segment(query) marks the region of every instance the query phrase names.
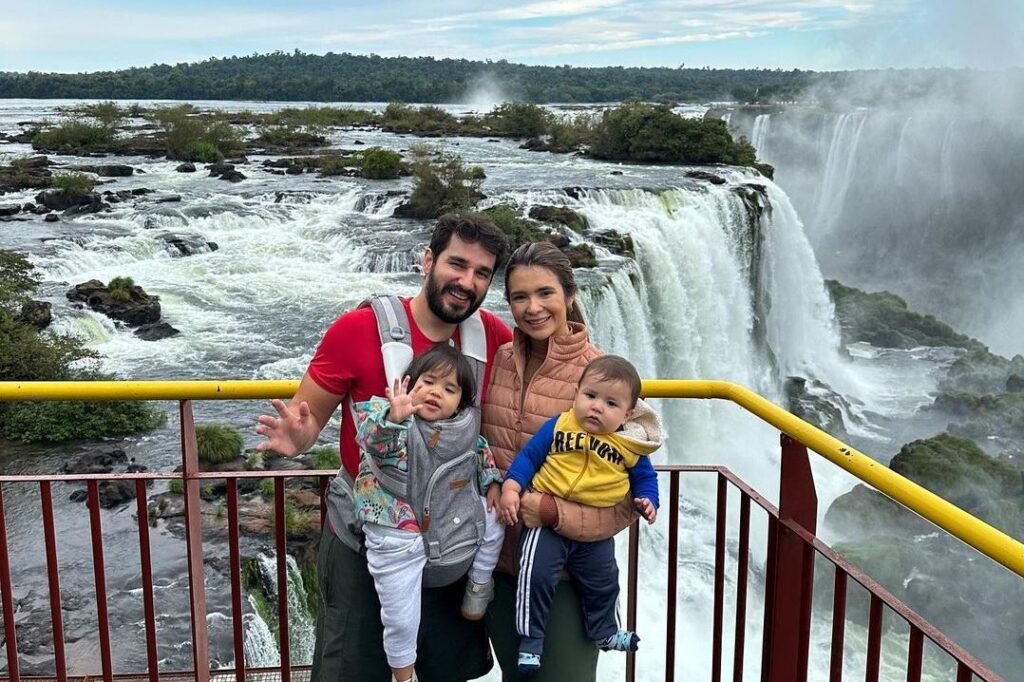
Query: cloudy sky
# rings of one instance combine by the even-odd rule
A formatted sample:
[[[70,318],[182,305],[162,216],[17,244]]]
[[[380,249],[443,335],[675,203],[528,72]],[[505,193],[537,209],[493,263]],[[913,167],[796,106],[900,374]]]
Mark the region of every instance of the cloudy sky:
[[[824,70],[865,68],[942,66],[992,68],[1024,65],[1024,0],[494,0],[490,2],[407,0],[179,0],[175,2],[95,0],[89,2],[0,0],[0,71],[89,71],[203,60],[208,57],[297,49],[318,55],[329,51],[365,54],[503,59],[528,64],[798,68]]]

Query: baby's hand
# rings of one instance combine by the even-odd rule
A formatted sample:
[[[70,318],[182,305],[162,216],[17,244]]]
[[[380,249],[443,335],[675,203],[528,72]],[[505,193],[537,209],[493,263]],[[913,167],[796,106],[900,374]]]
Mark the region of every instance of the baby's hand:
[[[520,504],[520,492],[512,488],[507,487],[503,487],[500,503],[501,504],[500,517],[503,522],[507,525],[512,526],[516,524],[518,519],[518,512]]]
[[[419,412],[422,407],[422,402],[419,402],[415,392],[409,394],[408,389],[410,377],[406,376],[401,382],[395,378],[393,388],[386,388],[386,395],[390,404],[388,418],[391,422],[400,423],[410,416]]]
[[[653,524],[657,517],[657,510],[651,501],[646,498],[634,498],[633,502],[636,510],[647,520],[649,524]]]
[[[486,493],[487,510],[490,512],[496,510],[500,506],[501,490],[501,485],[496,482],[492,482],[488,487]]]

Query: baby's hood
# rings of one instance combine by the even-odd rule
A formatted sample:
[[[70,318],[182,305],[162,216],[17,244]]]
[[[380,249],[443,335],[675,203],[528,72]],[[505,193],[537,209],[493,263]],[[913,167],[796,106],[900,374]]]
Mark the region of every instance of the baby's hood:
[[[661,446],[664,440],[664,430],[658,413],[641,399],[638,399],[632,416],[615,435],[629,441],[635,452],[642,455],[648,455]]]

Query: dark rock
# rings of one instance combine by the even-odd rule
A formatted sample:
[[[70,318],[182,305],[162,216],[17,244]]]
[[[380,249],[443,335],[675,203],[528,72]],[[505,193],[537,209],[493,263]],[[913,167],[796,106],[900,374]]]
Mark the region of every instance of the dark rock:
[[[44,220],[46,222],[58,222],[60,218],[57,214],[53,213],[48,213],[50,214],[45,215]]]
[[[172,257],[181,257],[194,255],[211,251],[206,240],[200,235],[183,235],[171,233],[161,234],[160,237],[165,243],[168,251]]]
[[[575,232],[582,234],[588,226],[585,218],[569,208],[560,206],[538,205],[530,208],[529,217],[542,222],[565,225]]]
[[[159,197],[154,200],[155,203],[176,203],[181,201],[183,198],[179,195],[168,195],[166,196]]]
[[[27,202],[22,205],[22,211],[26,213],[34,213],[36,209],[35,204],[31,202]]]
[[[355,140],[353,144],[356,145],[364,145],[365,143],[363,141],[359,140]]]
[[[304,173],[304,168],[299,165],[289,165],[284,171],[285,174],[290,175],[296,175]]]
[[[85,303],[91,308],[114,319],[122,321],[132,327],[159,321],[160,315],[159,297],[146,294],[140,285],[134,285],[127,290],[128,300],[121,300],[113,296],[107,286],[97,279],[79,284],[67,292],[67,298],[72,301]]]
[[[814,425],[841,440],[849,440],[843,417],[843,408],[847,408],[846,413],[852,414],[848,401],[841,395],[833,391],[825,384],[817,380],[796,376],[789,376],[783,384],[789,411],[798,417]]]
[[[392,215],[397,218],[418,219],[430,219],[435,218],[438,216],[436,209],[429,207],[420,207],[416,206],[410,202],[406,202],[396,207]]]
[[[526,139],[526,141],[518,148],[530,151],[535,151],[537,152],[550,150],[550,144],[538,137]]]
[[[47,190],[36,195],[35,199],[36,205],[42,205],[52,210],[59,211],[63,211],[75,206],[92,204],[96,202],[103,203],[98,194],[92,192],[84,194],[69,194],[56,190]]]
[[[215,242],[208,241],[207,246],[211,252],[219,250],[219,245]]]
[[[755,163],[753,167],[759,171],[763,175],[769,179],[774,179],[774,166],[766,163]]]
[[[229,170],[220,175],[220,179],[236,183],[246,179],[245,175],[239,171],[235,170]]]
[[[1019,374],[1012,374],[1007,378],[1005,388],[1007,393],[1019,393],[1024,392],[1024,377]]]
[[[129,177],[136,171],[133,167],[122,164],[107,164],[105,165],[87,165],[71,166],[70,169],[78,171],[93,173],[102,177]]]
[[[39,155],[37,156],[29,157],[15,160],[11,162],[11,166],[23,170],[45,168],[53,164],[46,155]]]
[[[725,178],[705,170],[692,170],[685,173],[686,177],[707,181],[715,185],[722,185],[726,183]]]
[[[140,196],[148,194],[154,191],[147,188],[136,188],[131,190],[131,196]]]
[[[99,496],[100,506],[107,509],[115,507],[131,502],[135,501],[135,485],[133,481],[117,480],[112,481],[101,481],[99,484]]]
[[[196,166],[190,162],[180,164],[175,170],[180,173],[191,173],[196,172]]]
[[[562,248],[563,253],[567,255],[574,268],[588,268],[595,267],[598,265],[593,249],[589,244],[583,243],[578,243]]]
[[[88,494],[86,490],[74,490],[69,497],[69,500],[73,502],[84,502],[87,500]]]
[[[235,169],[234,164],[221,162],[207,165],[206,168],[209,172],[209,177],[217,177]]]
[[[166,322],[156,322],[158,323],[145,324],[136,329],[134,334],[143,340],[150,341],[155,341],[174,336],[181,332]]]
[[[606,248],[613,253],[624,257],[636,259],[635,245],[630,235],[626,234],[622,234],[614,230],[608,230],[597,232],[591,232],[588,237],[595,243]]]
[[[37,215],[41,215],[49,213],[53,210],[44,205],[36,205],[33,210],[33,213]]]
[[[68,474],[78,474],[111,473],[116,465],[127,463],[128,459],[126,453],[118,448],[104,452],[95,452],[83,454],[72,462],[65,462],[62,466],[61,472]]]
[[[624,175],[623,171],[619,170],[614,170],[610,171],[609,175],[616,176],[620,176]]]
[[[41,331],[47,328],[52,323],[52,305],[48,302],[29,300],[23,303],[18,319],[20,323],[29,325]]]
[[[573,199],[580,199],[585,193],[585,189],[581,187],[576,186],[572,187],[567,187],[563,188],[563,192],[569,197]]]
[[[76,204],[66,209],[63,213],[66,216],[73,216],[77,215],[97,213],[108,209],[109,205],[102,200],[99,195],[93,194],[91,202]]]
[[[0,217],[6,217],[15,215],[22,211],[22,207],[17,204],[11,204],[9,205],[0,205]]]

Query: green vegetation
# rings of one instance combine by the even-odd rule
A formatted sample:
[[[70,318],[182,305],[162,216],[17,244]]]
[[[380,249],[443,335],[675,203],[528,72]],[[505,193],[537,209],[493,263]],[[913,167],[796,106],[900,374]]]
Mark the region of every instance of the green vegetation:
[[[150,116],[162,129],[168,159],[196,162],[207,162],[223,160],[224,156],[240,152],[245,148],[238,131],[229,123],[215,116],[197,113],[192,105],[187,104],[174,107],[161,108],[153,112]]]
[[[621,161],[699,164],[720,163],[749,166],[756,162],[756,150],[744,140],[734,141],[728,131],[726,123],[719,119],[703,119],[685,118],[673,112],[668,105],[652,105],[633,99],[616,108],[605,111],[595,125],[589,149],[590,155],[596,158]]]
[[[964,348],[968,350],[986,352],[986,348],[981,342],[956,332],[950,326],[930,315],[923,315],[910,311],[902,298],[888,292],[867,293],[852,287],[847,287],[834,280],[827,280],[826,284],[836,307],[836,315],[840,323],[844,343],[865,341],[877,347],[908,348],[919,346],[944,346]]]
[[[514,249],[523,244],[542,240],[548,232],[538,222],[521,216],[515,208],[507,204],[499,204],[486,209],[482,212],[493,221],[498,228],[502,230],[509,239],[510,249]]]
[[[327,145],[327,141],[320,133],[306,130],[302,127],[288,124],[277,126],[268,126],[260,128],[256,141],[265,145],[279,147],[314,147]]]
[[[110,295],[112,299],[124,302],[132,300],[132,288],[136,285],[131,277],[123,277],[119,276],[111,279],[107,286]]]
[[[249,452],[246,458],[246,470],[260,470],[264,468],[264,456],[262,451],[254,450]]]
[[[114,378],[98,372],[95,352],[84,347],[82,341],[74,336],[40,331],[17,320],[21,307],[40,283],[33,267],[23,255],[0,249],[0,350],[0,381],[93,380],[104,380]],[[103,401],[97,402],[63,401],[59,402],[14,402],[0,404],[0,438],[27,441],[62,441],[120,436],[161,426],[167,417],[163,412],[142,401]]]
[[[272,498],[275,494],[275,482],[273,478],[260,479],[259,490],[263,498]]]
[[[393,179],[399,177],[402,167],[402,155],[394,151],[375,146],[366,149],[362,155],[362,176],[369,179]]]
[[[37,133],[32,140],[33,149],[46,151],[99,150],[108,146],[113,142],[115,130],[113,126],[100,123],[94,123],[79,117],[66,118],[57,125]]]
[[[552,122],[552,115],[546,110],[534,104],[512,103],[506,103],[497,107],[483,117],[483,123],[495,134],[514,137],[538,137],[548,132]]]
[[[414,159],[412,170],[415,181],[414,189],[408,202],[395,211],[397,216],[424,219],[437,217],[447,212],[471,209],[482,196],[479,189],[485,176],[481,167],[466,167],[459,156],[446,152],[433,153],[430,149],[422,146],[413,149]]]
[[[218,424],[208,424],[195,427],[199,461],[208,464],[219,464],[235,460],[241,455],[244,443],[242,436],[237,429],[228,425]]]
[[[339,449],[331,446],[322,446],[311,450],[313,469],[320,470],[338,470],[341,466]]]
[[[53,176],[52,181],[53,186],[62,194],[71,197],[78,197],[85,196],[91,193],[94,186],[93,181],[84,174],[75,172],[73,173],[64,173]]]
[[[172,479],[168,481],[168,492],[172,494],[182,495],[184,491],[184,483],[182,479]]]
[[[798,70],[679,68],[528,66],[503,61],[490,62],[450,59],[363,56],[346,53],[308,54],[298,51],[216,58],[194,63],[160,64],[148,67],[82,74],[0,72],[0,91],[9,97],[149,99],[207,99],[301,101],[405,101],[442,103],[462,100],[483,77],[526,102],[598,102],[621,101],[632,97],[661,102],[703,102],[730,99],[753,102],[788,101],[800,98],[802,93],[813,85],[819,98],[830,98],[832,92],[845,92],[858,98],[855,103],[876,103],[881,95],[911,97],[936,88],[955,95],[965,93],[971,74],[949,69],[819,73]],[[863,87],[849,87],[855,81]]]
[[[381,119],[381,124],[384,131],[399,133],[414,133],[424,135],[438,135],[455,134],[459,132],[461,128],[459,121],[455,116],[436,106],[424,106],[417,108],[397,101],[388,104]]]

